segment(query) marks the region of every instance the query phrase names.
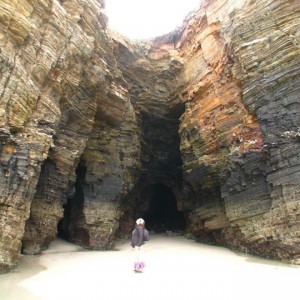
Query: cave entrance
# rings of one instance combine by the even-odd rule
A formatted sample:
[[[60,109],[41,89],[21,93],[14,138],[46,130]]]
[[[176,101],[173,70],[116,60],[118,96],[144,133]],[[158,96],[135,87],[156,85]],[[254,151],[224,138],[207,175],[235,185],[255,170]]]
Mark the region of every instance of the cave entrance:
[[[176,198],[171,188],[164,184],[158,183],[146,187],[142,192],[140,201],[144,202],[145,201],[147,202],[148,206],[143,215],[148,229],[158,233],[169,231],[184,231],[185,227],[185,221],[184,217],[183,212],[178,211],[176,202]]]
[[[76,181],[74,185],[74,192],[67,198],[67,202],[63,206],[64,210],[64,214],[63,218],[59,222],[57,228],[57,236],[68,241],[77,243],[86,244],[88,243],[88,234],[83,230],[77,230],[77,224],[84,220],[83,212],[84,200],[84,184],[87,170],[85,165],[85,161],[81,160],[76,170]]]

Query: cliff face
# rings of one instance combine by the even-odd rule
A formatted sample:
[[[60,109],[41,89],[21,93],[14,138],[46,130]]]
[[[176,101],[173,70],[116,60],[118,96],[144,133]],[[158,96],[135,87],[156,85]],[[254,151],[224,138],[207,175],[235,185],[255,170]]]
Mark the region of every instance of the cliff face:
[[[46,248],[56,236],[58,223],[63,217],[65,207],[66,216],[59,226],[63,235],[71,240],[92,248],[108,247],[117,228],[120,214],[118,199],[129,190],[139,164],[140,144],[138,138],[138,129],[134,111],[126,90],[112,50],[112,40],[106,33],[106,18],[98,1],[22,1],[23,5],[19,6],[17,2],[2,1],[0,5],[1,13],[1,167],[1,199],[0,203],[1,223],[1,269],[9,268],[15,264],[22,247],[24,253],[37,253]]]
[[[300,27],[300,10],[296,0],[265,1],[203,1],[199,10],[187,18],[181,29],[167,35],[147,42],[132,42],[108,30],[103,2],[94,0],[78,1],[23,0],[20,6],[16,1],[5,0],[0,3],[1,60],[0,137],[0,232],[0,269],[8,270],[17,263],[20,252],[33,254],[45,249],[58,234],[72,242],[94,249],[109,248],[115,236],[128,234],[136,217],[144,216],[150,227],[159,229],[182,229],[198,240],[218,243],[241,250],[298,263],[300,251],[299,205],[300,145],[299,119]]]
[[[181,150],[183,161],[184,180],[190,186],[192,206],[190,218],[192,230],[200,239],[218,241],[236,248],[267,256],[295,260],[299,257],[299,226],[296,220],[299,213],[299,146],[299,93],[298,87],[299,75],[299,9],[295,1],[244,1],[228,2],[214,1],[209,4],[203,3],[203,11],[189,21],[177,46],[181,55],[185,61],[186,70],[183,75],[185,81],[183,98],[187,107],[181,118]]]

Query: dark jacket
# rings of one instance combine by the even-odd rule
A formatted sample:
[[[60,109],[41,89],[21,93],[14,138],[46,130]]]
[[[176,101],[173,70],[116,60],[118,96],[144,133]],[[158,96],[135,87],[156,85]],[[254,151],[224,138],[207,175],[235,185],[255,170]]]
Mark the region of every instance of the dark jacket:
[[[144,226],[140,225],[136,225],[134,231],[133,229],[132,238],[132,244],[131,242],[132,247],[138,246],[139,247],[143,245],[144,243]]]

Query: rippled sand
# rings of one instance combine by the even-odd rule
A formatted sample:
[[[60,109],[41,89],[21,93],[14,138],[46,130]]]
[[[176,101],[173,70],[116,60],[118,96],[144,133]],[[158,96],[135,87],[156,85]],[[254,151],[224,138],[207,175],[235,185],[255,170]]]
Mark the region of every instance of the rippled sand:
[[[88,300],[101,299],[105,300],[118,299],[164,300],[171,299],[226,299],[235,300],[254,299],[258,300],[279,299],[300,299],[300,267],[280,263],[237,254],[224,248],[200,244],[182,237],[169,237],[161,235],[153,235],[150,241],[143,247],[142,254],[147,266],[143,273],[137,274],[133,272],[133,264],[135,253],[130,246],[128,241],[117,241],[115,251],[89,251],[61,240],[57,240],[52,243],[49,249],[38,256],[23,256],[17,269],[9,274],[0,275],[0,300],[10,299],[19,300],[35,299],[64,300],[73,299]]]

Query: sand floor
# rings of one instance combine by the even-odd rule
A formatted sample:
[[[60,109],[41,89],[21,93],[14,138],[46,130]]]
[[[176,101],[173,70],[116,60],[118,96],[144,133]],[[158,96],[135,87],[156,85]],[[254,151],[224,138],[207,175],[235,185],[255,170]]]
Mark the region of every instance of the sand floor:
[[[133,262],[135,258],[135,252],[130,246],[128,241],[117,241],[115,251],[88,251],[59,239],[52,242],[49,249],[38,256],[23,256],[17,269],[10,273],[0,275],[0,300],[34,300],[38,299],[57,300],[85,299],[89,300],[100,299],[106,300],[125,299],[157,300],[180,299],[227,299],[233,300],[254,299],[259,300],[300,299],[300,267],[238,254],[224,248],[200,244],[182,237],[170,237],[162,235],[153,235],[141,251],[147,266],[144,272],[139,274],[133,272]]]

